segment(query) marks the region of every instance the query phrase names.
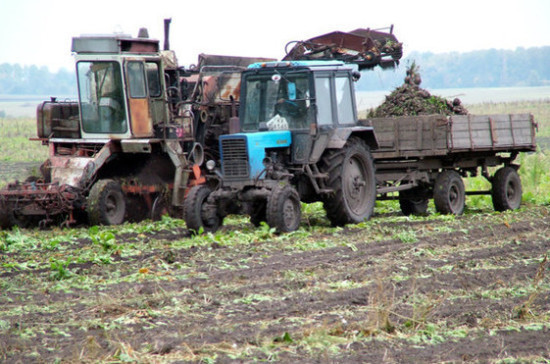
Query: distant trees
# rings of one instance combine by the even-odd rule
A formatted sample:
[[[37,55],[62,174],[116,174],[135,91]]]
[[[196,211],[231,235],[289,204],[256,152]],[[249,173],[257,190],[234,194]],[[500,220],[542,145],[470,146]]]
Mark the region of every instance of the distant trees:
[[[376,70],[371,73],[365,71],[358,85],[359,90],[385,90],[397,87],[403,83],[406,66],[414,60],[419,67],[422,80],[422,86],[426,88],[453,88],[486,87],[550,86],[550,46],[531,48],[518,48],[514,50],[500,50],[492,49],[461,53],[455,52],[438,54],[413,52],[406,59],[402,60],[399,68],[395,71],[386,71]]]
[[[0,94],[9,95],[36,95],[61,96],[76,95],[76,77],[73,72],[65,69],[60,69],[57,73],[50,72],[46,66],[38,67],[34,65],[30,66],[22,66],[18,64],[11,64],[5,63],[0,65]]]
[[[422,87],[427,88],[507,87],[522,86],[541,86],[550,85],[550,46],[531,48],[518,48],[514,50],[500,50],[492,49],[461,53],[455,52],[438,54],[413,52],[407,58],[402,60],[399,69],[392,71],[383,71],[378,68],[372,71],[363,71],[363,77],[358,81],[357,88],[362,91],[373,90],[389,90],[397,87],[403,83],[407,65],[413,61],[420,67],[419,71],[422,78]],[[4,63],[0,65],[0,94],[17,95],[36,95],[59,96],[76,95],[76,77],[73,70],[61,69],[55,73],[49,71],[46,67],[28,66]]]

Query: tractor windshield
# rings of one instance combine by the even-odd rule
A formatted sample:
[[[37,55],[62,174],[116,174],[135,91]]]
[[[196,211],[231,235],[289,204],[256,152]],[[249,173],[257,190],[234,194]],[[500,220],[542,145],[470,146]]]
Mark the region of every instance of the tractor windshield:
[[[241,115],[242,127],[244,131],[301,129],[308,128],[308,113],[310,105],[309,80],[307,72],[300,71],[282,72],[276,71],[266,73],[249,74],[245,80],[245,95],[241,102],[244,106]]]
[[[87,133],[126,133],[128,128],[126,120],[126,112],[123,94],[123,87],[121,73],[121,69],[119,63],[112,61],[96,61],[92,62],[84,61],[80,61],[77,65],[79,95],[83,130]]]

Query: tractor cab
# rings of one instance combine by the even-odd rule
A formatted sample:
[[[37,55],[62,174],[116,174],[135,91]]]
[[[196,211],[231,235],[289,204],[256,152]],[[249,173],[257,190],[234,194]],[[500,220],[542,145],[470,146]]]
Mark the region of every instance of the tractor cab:
[[[270,161],[284,159],[284,165],[299,165],[316,163],[326,148],[341,148],[352,132],[372,135],[371,140],[375,143],[372,128],[358,126],[354,93],[353,81],[357,76],[356,68],[339,61],[301,61],[261,62],[250,65],[242,75],[239,117],[240,133],[221,136],[220,142],[222,167],[226,180],[235,179],[242,180],[264,178],[266,156]],[[240,149],[235,146],[240,143],[244,146]],[[235,153],[241,149],[244,153]]]
[[[120,139],[154,137],[153,125],[166,121],[168,117],[165,103],[163,70],[158,41],[146,38],[133,38],[117,35],[112,36],[85,36],[73,38],[72,51],[75,52],[80,111],[80,128],[83,139],[98,138]]]
[[[289,61],[287,62],[269,62],[252,64],[243,75],[241,106],[240,110],[242,131],[246,132],[266,130],[300,130],[305,129],[314,133],[319,128],[334,127],[338,125],[352,125],[356,124],[355,106],[352,94],[352,68],[339,61]]]

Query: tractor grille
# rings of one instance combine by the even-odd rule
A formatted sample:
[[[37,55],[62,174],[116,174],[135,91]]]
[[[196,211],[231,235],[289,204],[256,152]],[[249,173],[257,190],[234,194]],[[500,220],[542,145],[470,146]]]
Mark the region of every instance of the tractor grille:
[[[229,138],[221,140],[223,164],[223,176],[229,179],[242,178],[247,179],[249,176],[249,160],[247,152],[246,139],[244,138]]]

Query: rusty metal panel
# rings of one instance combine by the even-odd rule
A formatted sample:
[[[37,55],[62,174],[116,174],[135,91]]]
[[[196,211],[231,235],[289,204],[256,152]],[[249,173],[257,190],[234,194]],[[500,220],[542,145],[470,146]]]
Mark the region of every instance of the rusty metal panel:
[[[133,137],[149,137],[153,136],[153,125],[152,121],[150,117],[148,98],[130,98],[129,101],[130,117],[130,121],[132,133]]]
[[[80,138],[79,113],[79,107],[78,102],[59,102],[52,98],[52,100],[41,103],[37,108],[37,134],[38,138],[47,138],[51,137],[68,138]]]
[[[232,100],[236,102],[239,101],[241,84],[241,72],[249,65],[253,63],[273,61],[274,59],[269,58],[251,57],[243,57],[199,54],[198,68],[200,72],[199,80],[201,93],[200,95],[195,95],[194,99],[199,98],[202,104],[207,104],[207,105],[228,103]]]
[[[368,29],[359,29],[349,32],[345,32],[337,31],[325,34],[302,41],[296,41],[288,43],[285,50],[287,53],[282,60],[295,60],[316,59],[321,60],[336,59],[345,61],[347,63],[353,63],[358,65],[359,69],[371,68],[377,65],[384,67],[395,67],[402,56],[402,44],[398,42],[396,38],[392,33],[394,28],[392,26],[389,33]],[[289,44],[295,43],[292,49],[288,50]]]

